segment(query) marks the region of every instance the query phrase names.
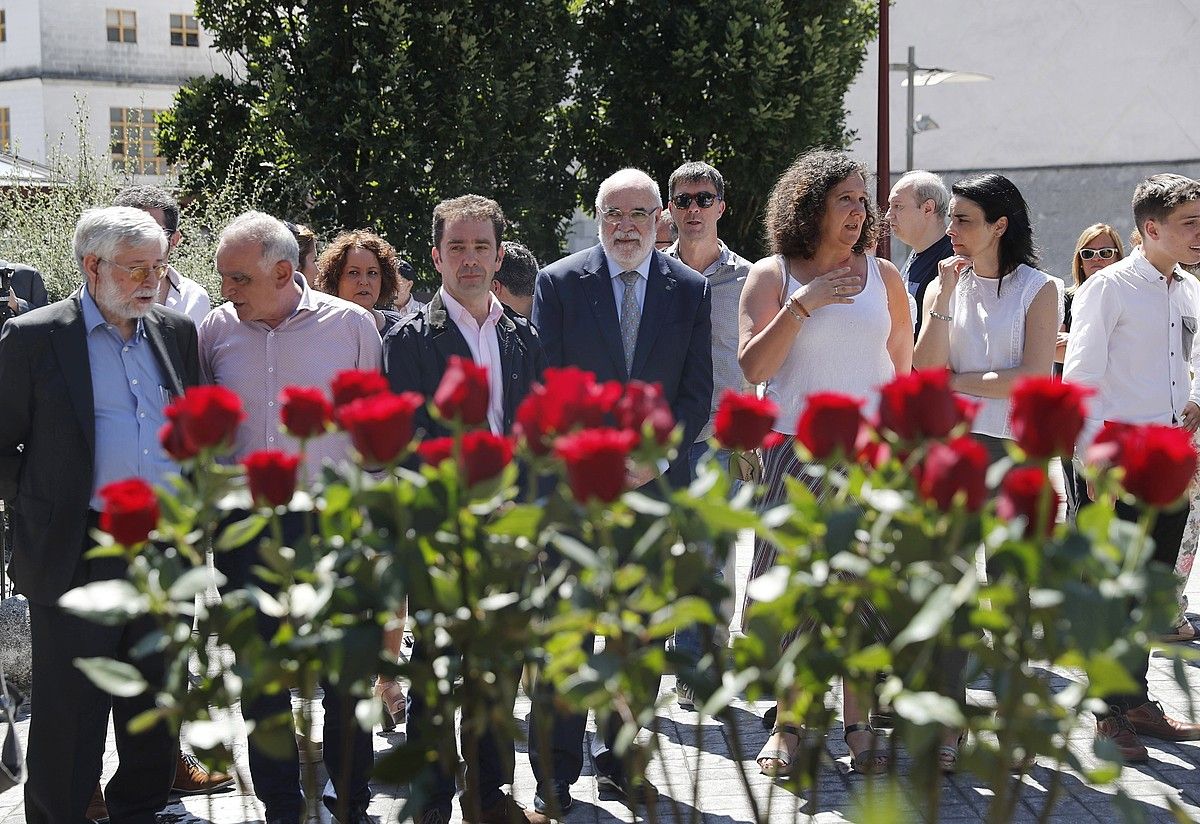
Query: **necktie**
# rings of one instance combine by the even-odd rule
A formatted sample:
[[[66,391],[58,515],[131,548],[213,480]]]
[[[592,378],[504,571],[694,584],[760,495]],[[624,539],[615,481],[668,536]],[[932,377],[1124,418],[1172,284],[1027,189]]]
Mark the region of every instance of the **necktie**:
[[[625,271],[619,276],[625,285],[620,316],[620,329],[627,372],[631,374],[640,321],[640,311],[637,300],[635,284],[640,274],[636,271]]]

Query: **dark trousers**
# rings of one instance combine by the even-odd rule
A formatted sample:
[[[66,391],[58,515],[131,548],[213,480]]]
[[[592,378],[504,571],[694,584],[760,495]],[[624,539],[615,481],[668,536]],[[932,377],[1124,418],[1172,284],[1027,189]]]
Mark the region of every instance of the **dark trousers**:
[[[343,798],[347,809],[366,809],[370,799],[368,781],[374,758],[371,733],[362,730],[354,716],[355,700],[338,692],[331,684],[323,681],[324,698],[323,759],[336,794],[323,799],[330,809],[336,810]],[[274,758],[260,750],[250,737],[248,753],[251,776],[256,795],[265,807],[267,819],[279,818],[297,822],[303,820],[304,801],[301,790],[299,755],[293,738],[286,758]],[[253,576],[251,568],[259,562],[257,539],[253,544],[216,554],[216,566],[227,578],[226,590],[240,588],[252,582],[270,593],[275,588]],[[243,704],[242,713],[246,720],[259,721],[291,713],[291,699],[288,690],[262,696]],[[283,540],[292,545],[304,535],[303,513],[289,513],[283,517]],[[259,613],[256,619],[258,631],[265,640],[272,637],[280,625],[277,619]]]
[[[1189,505],[1185,503],[1175,510],[1159,512],[1151,533],[1154,543],[1153,560],[1174,569],[1189,513]],[[1125,712],[1149,701],[1147,678],[1149,666],[1149,656],[1139,656],[1138,661],[1130,670],[1130,675],[1138,690],[1126,695],[1112,695],[1105,699],[1113,712]],[[1078,513],[1079,509],[1094,504],[1088,494],[1082,471],[1077,465],[1073,474],[1074,492],[1070,499],[1075,502],[1072,518]],[[1117,517],[1125,521],[1136,522],[1142,514],[1141,508],[1118,501],[1115,510]]]
[[[32,684],[36,705],[31,719],[28,742],[28,779],[24,791],[26,820],[35,824],[75,824],[86,821],[84,814],[101,774],[110,709],[113,716],[119,767],[106,788],[107,804],[112,824],[152,824],[167,802],[175,772],[177,739],[162,722],[135,736],[127,731],[128,723],[139,714],[155,707],[155,693],[162,685],[165,668],[160,654],[137,659],[129,651],[156,626],[145,616],[119,626],[102,625],[71,615],[55,606],[29,602],[32,643]],[[106,657],[132,664],[151,686],[144,694],[130,698],[113,697],[97,687],[73,664],[74,658]],[[125,563],[118,558],[81,561],[72,586],[125,576]]]
[[[512,769],[515,758],[515,741],[506,731],[490,727],[474,742],[478,752],[477,762],[473,764],[468,755],[471,749],[469,738],[470,733],[464,724],[460,730],[460,751],[465,759],[467,772],[477,771],[481,809],[486,809],[500,800],[503,795],[501,786],[512,781]],[[431,764],[414,784],[414,790],[424,797],[424,809],[439,809],[448,819],[456,789],[455,772],[446,769],[440,760]],[[429,752],[439,749],[439,742],[434,740],[435,730],[430,718],[432,710],[421,690],[414,688],[408,694],[406,730],[409,742],[426,741]],[[427,662],[431,657],[425,643],[418,641],[414,647],[412,657],[414,663]],[[514,689],[519,676],[518,671],[507,674]],[[501,711],[511,716],[513,708],[510,704]]]
[[[583,743],[587,713],[568,712],[557,708],[553,688],[540,678],[534,691],[529,722],[529,759],[539,788],[549,787],[551,781],[572,784],[581,776],[583,763]],[[613,714],[600,730],[604,747],[595,754],[596,770],[619,779],[633,777],[624,758],[618,757],[614,748],[616,738],[621,726],[621,719]],[[594,648],[595,637],[589,634],[584,640],[584,648],[589,656]],[[661,679],[657,675],[648,687],[657,696]],[[549,752],[544,752],[547,744],[551,747]]]

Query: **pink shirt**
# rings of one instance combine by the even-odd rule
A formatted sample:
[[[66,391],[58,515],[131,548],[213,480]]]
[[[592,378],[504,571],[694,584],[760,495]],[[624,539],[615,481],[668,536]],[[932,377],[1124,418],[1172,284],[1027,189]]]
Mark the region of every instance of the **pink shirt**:
[[[348,301],[310,289],[301,276],[295,277],[303,291],[295,312],[273,329],[261,321],[240,322],[233,304],[225,303],[210,312],[198,329],[201,372],[206,381],[229,388],[240,396],[247,416],[238,430],[233,458],[237,461],[255,450],[270,449],[298,452],[300,442],[283,433],[279,413],[279,394],[287,386],[315,386],[329,395],[331,381],[338,372],[349,369],[378,370],[381,364],[381,342],[373,315]],[[348,457],[349,438],[337,431],[308,441],[303,478],[315,479],[324,461],[340,462]]]
[[[496,325],[503,312],[503,306],[493,293],[489,293],[489,312],[483,323],[479,324],[470,312],[442,288],[440,293],[449,316],[464,337],[476,364],[487,368],[489,391],[488,423],[492,433],[503,434],[503,392],[502,369]]]

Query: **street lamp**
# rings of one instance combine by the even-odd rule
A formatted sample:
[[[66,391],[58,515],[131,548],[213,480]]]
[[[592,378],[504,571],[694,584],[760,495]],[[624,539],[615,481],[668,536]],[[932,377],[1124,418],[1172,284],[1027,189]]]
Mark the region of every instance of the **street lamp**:
[[[946,83],[980,82],[993,80],[990,75],[974,72],[950,70],[942,68],[917,66],[915,60],[915,47],[909,45],[907,62],[903,64],[893,63],[889,65],[891,71],[905,72],[906,76],[901,85],[907,88],[906,148],[906,171],[912,170],[914,137],[917,132],[938,128],[937,124],[927,115],[922,115],[920,125],[915,115],[915,106],[914,91],[917,86],[931,86]]]

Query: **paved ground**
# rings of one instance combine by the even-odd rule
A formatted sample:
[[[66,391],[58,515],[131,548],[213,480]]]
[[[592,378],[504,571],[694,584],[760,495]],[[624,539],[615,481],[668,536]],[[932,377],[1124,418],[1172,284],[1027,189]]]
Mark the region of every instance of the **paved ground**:
[[[744,787],[734,762],[741,762],[755,799],[771,821],[814,820],[820,822],[854,820],[854,804],[868,792],[866,779],[848,770],[848,751],[836,735],[830,736],[815,798],[801,798],[759,774],[753,759],[768,736],[758,721],[766,704],[737,703],[732,726],[679,709],[671,700],[659,714],[658,744],[661,751],[651,764],[649,775],[663,793],[653,817],[642,811],[647,820],[725,824],[753,820]],[[1112,800],[1119,785],[1134,798],[1135,814],[1149,821],[1171,821],[1167,798],[1181,804],[1190,820],[1200,820],[1200,742],[1175,745],[1153,743],[1149,764],[1124,768],[1117,785],[1091,786],[1068,770],[1059,775],[1064,788],[1060,799],[1044,820],[1068,822],[1108,822],[1122,819]],[[248,772],[243,749],[236,751],[242,777],[238,790],[173,802],[160,816],[158,821],[179,824],[261,822],[263,813],[248,788]],[[984,819],[993,790],[968,774],[949,779],[942,790],[940,821],[976,821]],[[566,819],[569,824],[603,824],[634,819],[629,809],[614,799],[599,796],[588,766],[573,791],[577,804]],[[1044,811],[1047,789],[1055,773],[1050,765],[1038,765],[1026,779],[1018,821],[1035,821]],[[1166,664],[1160,661],[1151,668],[1151,690],[1171,715],[1188,716],[1186,692],[1174,683]],[[405,787],[376,784],[370,812],[384,822],[396,821],[405,799]],[[531,805],[535,787],[527,758],[518,751],[514,795],[525,805]],[[20,788],[0,793],[0,824],[25,822]],[[1084,761],[1091,761],[1092,731],[1083,728],[1071,742]],[[738,588],[744,588],[751,547],[741,541],[737,555]],[[895,822],[921,819],[903,804],[890,804],[887,818]],[[389,738],[378,733],[374,738],[377,758],[403,738],[399,731]],[[111,731],[102,780],[108,781],[116,767]],[[1188,666],[1186,674],[1194,696],[1200,685],[1200,672]],[[1050,676],[1062,682],[1081,677],[1076,672],[1056,671]],[[1189,588],[1193,604],[1200,603],[1200,579]],[[516,712],[522,719],[528,710],[528,701],[521,699]],[[28,731],[28,719],[17,725],[22,738]],[[985,694],[973,689],[975,700],[986,700]],[[902,758],[898,771],[904,775],[908,765]],[[664,680],[664,691],[673,687],[670,678]],[[454,822],[462,820],[456,806]],[[735,747],[735,733],[742,747]]]

